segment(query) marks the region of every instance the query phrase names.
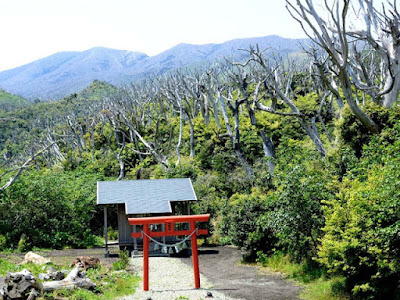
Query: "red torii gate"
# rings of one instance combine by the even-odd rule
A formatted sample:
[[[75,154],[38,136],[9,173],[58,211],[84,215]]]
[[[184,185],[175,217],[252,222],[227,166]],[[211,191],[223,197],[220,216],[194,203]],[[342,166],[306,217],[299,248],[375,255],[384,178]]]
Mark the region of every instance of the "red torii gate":
[[[140,232],[132,233],[132,238],[143,238],[143,291],[149,291],[149,247],[150,237],[176,236],[183,235],[191,235],[191,243],[193,263],[195,286],[196,289],[200,288],[200,280],[198,258],[197,239],[197,235],[204,235],[208,234],[208,229],[197,229],[196,222],[205,222],[209,220],[210,216],[208,213],[203,215],[168,216],[156,217],[128,218],[130,225],[143,225],[143,234]],[[165,224],[165,231],[155,232],[151,231],[149,227],[150,224]],[[175,223],[189,223],[189,230],[175,230]]]

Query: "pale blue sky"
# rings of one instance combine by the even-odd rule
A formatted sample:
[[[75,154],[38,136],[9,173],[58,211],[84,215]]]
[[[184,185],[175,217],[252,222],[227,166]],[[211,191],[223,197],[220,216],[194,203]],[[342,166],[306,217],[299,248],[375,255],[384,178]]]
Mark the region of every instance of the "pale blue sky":
[[[305,37],[300,27],[290,16],[286,10],[284,0],[150,0],[143,1],[129,0],[0,0],[0,36],[1,40],[0,55],[0,70],[9,69],[61,51],[84,50],[97,46],[144,52],[149,55],[155,55],[179,43],[191,43],[195,44],[218,43],[237,38],[264,36],[274,34],[291,38]]]

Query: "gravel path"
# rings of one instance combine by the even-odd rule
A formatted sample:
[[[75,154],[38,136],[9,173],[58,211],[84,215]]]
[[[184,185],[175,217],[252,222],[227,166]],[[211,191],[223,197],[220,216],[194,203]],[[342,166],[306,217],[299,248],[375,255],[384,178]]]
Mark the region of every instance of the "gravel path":
[[[161,257],[149,257],[149,291],[143,291],[143,283],[142,280],[134,295],[121,298],[125,300],[145,300],[150,298],[153,300],[174,300],[180,297],[186,297],[181,299],[199,300],[206,299],[218,299],[234,300],[239,298],[226,297],[223,293],[213,290],[213,285],[205,276],[201,274],[201,289],[194,289],[194,277],[192,267],[182,262],[179,258]],[[131,258],[131,263],[134,269],[138,271],[138,275],[142,277],[143,267],[143,257]],[[207,292],[211,292],[214,298],[206,298]]]

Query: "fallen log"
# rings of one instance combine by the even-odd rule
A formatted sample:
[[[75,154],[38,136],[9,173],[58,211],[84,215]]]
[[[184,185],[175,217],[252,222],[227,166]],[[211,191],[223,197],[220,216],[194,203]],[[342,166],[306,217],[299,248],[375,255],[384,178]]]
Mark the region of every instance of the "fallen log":
[[[65,276],[64,272],[60,271],[56,271],[52,272],[51,271],[47,271],[47,273],[42,273],[38,274],[37,278],[43,281],[54,280],[60,281],[58,280],[62,280],[66,277]]]
[[[30,299],[34,299],[35,289],[39,288],[35,278],[28,270],[24,269],[24,270],[20,272],[12,273],[8,272],[6,276],[0,279],[0,299],[27,299],[31,295],[32,295]]]
[[[93,281],[88,278],[83,278],[79,277],[81,271],[84,268],[76,266],[63,280],[51,281],[43,282],[41,287],[43,292],[48,292],[53,291],[59,289],[66,289],[70,290],[76,288],[82,288],[90,290],[97,286],[96,285]]]
[[[38,295],[38,292],[34,289],[36,288],[33,288],[30,293],[27,299],[25,300],[35,300]]]

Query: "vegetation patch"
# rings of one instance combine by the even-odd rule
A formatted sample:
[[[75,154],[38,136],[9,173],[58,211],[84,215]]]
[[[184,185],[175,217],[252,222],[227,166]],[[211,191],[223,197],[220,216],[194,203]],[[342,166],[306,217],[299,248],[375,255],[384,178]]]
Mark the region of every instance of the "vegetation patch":
[[[337,300],[341,300],[350,299],[350,296],[346,293],[344,285],[345,283],[345,278],[337,276],[329,276],[325,269],[312,262],[305,262],[305,261],[297,263],[292,261],[289,255],[285,255],[282,251],[277,251],[272,255],[268,256],[259,251],[257,260],[262,266],[261,272],[265,271],[268,273],[272,272],[281,274],[287,278],[292,280],[297,284],[301,285],[303,289],[299,296],[301,299],[316,300],[320,299]]]
[[[137,286],[139,285],[140,277],[134,275],[128,271],[122,270],[115,272],[109,268],[100,266],[97,268],[92,268],[87,270],[86,276],[96,283],[96,288],[92,291],[80,289],[66,290],[65,289],[57,290],[40,295],[39,299],[58,299],[63,298],[80,300],[103,299],[113,299],[134,293]],[[58,266],[51,263],[45,266],[41,265],[36,265],[31,263],[20,265],[10,262],[10,260],[6,258],[0,258],[0,276],[5,276],[7,272],[17,272],[27,268],[38,280],[38,274],[45,272],[45,268],[51,266],[57,270],[64,270],[69,269],[69,266]]]

